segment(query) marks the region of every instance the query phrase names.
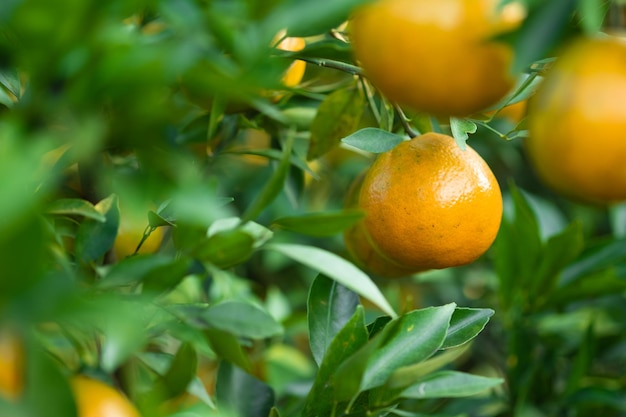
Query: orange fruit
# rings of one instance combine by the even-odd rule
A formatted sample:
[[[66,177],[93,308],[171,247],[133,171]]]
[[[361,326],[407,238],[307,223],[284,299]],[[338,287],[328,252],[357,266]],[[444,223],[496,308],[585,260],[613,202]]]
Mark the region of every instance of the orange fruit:
[[[134,254],[138,245],[142,239],[144,232],[148,225],[147,210],[132,210],[120,210],[120,221],[117,235],[112,248],[117,260],[121,260]],[[157,227],[143,243],[140,249],[137,253],[142,254],[146,254],[155,253],[159,248],[162,242],[165,232],[163,227]]]
[[[140,417],[140,413],[132,403],[122,394],[115,389],[97,380],[83,376],[74,376],[71,381],[72,390],[74,394],[79,417]]]
[[[306,62],[299,60],[295,60],[286,71],[282,78],[283,85],[290,88],[298,85],[303,78],[306,68]],[[286,51],[295,52],[304,49],[306,44],[303,38],[295,37],[284,37],[276,47],[279,49]]]
[[[500,225],[502,214],[502,197],[498,183],[485,161],[470,146],[463,151],[450,136],[434,133],[428,133],[400,144],[390,151],[380,155],[362,178],[362,185],[356,184],[351,192],[354,204],[366,213],[365,219],[344,234],[347,248],[362,266],[379,275],[386,276],[400,276],[431,269],[439,269],[471,263],[484,253],[493,243]]]
[[[579,40],[566,48],[548,73],[529,104],[528,124],[529,136],[525,141],[528,156],[538,175],[546,184],[558,192],[580,200],[599,203],[626,200],[626,103],[623,99],[626,95],[626,42],[615,38]]]
[[[23,390],[24,348],[21,340],[14,331],[4,328],[0,330],[0,396],[9,400],[14,400],[18,398]]]
[[[514,86],[515,78],[510,72],[513,55],[512,47],[492,39],[498,35],[517,28],[525,16],[525,10],[518,2],[510,3],[499,10],[497,0],[378,0],[357,9],[351,19],[350,34],[355,56],[365,74],[380,91],[391,100],[415,110],[443,116],[466,116],[480,111],[499,101]]]

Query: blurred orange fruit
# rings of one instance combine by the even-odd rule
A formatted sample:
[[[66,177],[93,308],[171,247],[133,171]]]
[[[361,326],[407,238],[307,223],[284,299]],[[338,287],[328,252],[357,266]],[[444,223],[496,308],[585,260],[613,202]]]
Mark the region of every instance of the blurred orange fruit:
[[[12,329],[4,328],[0,330],[0,395],[6,399],[10,400],[14,400],[18,398],[22,392],[24,383],[23,379],[24,363],[24,346],[18,336]]]
[[[510,3],[499,10],[497,0],[378,0],[358,8],[351,19],[350,33],[355,55],[366,75],[381,92],[391,100],[416,110],[441,116],[466,116],[478,112],[499,101],[514,85],[515,77],[510,73],[514,50],[506,44],[492,39],[498,35],[517,28],[525,16],[525,10],[519,2]]]
[[[529,136],[525,142],[528,156],[538,175],[548,186],[565,195],[585,201],[602,203],[626,200],[626,101],[626,42],[616,38],[581,39],[566,48],[548,73],[529,104],[528,119]]]
[[[71,385],[75,398],[78,413],[78,417],[140,417],[140,413],[136,408],[125,396],[115,389],[95,379],[89,378],[85,376],[74,376],[71,381]]]
[[[138,245],[141,241],[148,224],[147,210],[132,210],[124,210],[120,209],[120,221],[117,235],[113,247],[113,251],[117,260],[121,260],[135,253]],[[143,243],[137,253],[144,254],[155,253],[159,248],[162,242],[165,232],[163,227],[157,227]]]
[[[463,265],[473,262],[491,246],[499,229],[502,213],[502,199],[499,185],[485,161],[470,146],[463,151],[450,136],[434,133],[428,133],[410,140],[403,142],[390,151],[380,155],[363,177],[361,185],[358,178],[350,194],[348,205],[355,205],[366,212],[365,219],[344,234],[347,248],[362,266],[381,276],[401,276],[422,271]]]

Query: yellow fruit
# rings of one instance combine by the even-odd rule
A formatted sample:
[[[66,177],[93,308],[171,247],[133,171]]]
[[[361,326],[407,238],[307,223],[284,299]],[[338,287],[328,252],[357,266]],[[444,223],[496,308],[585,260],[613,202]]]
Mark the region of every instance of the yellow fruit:
[[[473,262],[491,246],[499,229],[502,213],[502,199],[500,189],[494,175],[483,159],[470,147],[463,151],[450,136],[434,133],[428,133],[397,145],[392,151],[381,154],[363,177],[361,185],[355,184],[356,191],[351,192],[355,196],[356,205],[367,213],[365,219],[345,234],[347,248],[362,266],[379,275],[386,276],[400,276],[422,271],[463,265]]]
[[[145,230],[148,225],[147,211],[130,211],[120,210],[120,222],[117,235],[113,247],[113,251],[118,261],[134,254],[136,249],[142,238]],[[159,248],[164,236],[164,228],[160,227],[155,229],[143,243],[140,249],[137,253],[144,254],[155,253]]]
[[[565,50],[547,75],[529,104],[528,124],[529,136],[525,142],[528,156],[538,175],[548,186],[565,195],[590,202],[612,202],[626,199],[626,101],[626,45],[622,39],[585,39],[574,43]]]
[[[12,330],[4,328],[0,330],[0,396],[9,400],[15,400],[20,396],[23,390],[24,348],[20,339]]]
[[[282,78],[283,85],[287,87],[294,87],[298,85],[302,79],[304,75],[306,67],[306,62],[299,60],[295,60],[289,67]],[[305,46],[305,42],[303,38],[293,37],[285,37],[277,46],[277,48],[286,51],[294,52],[302,50]]]
[[[355,55],[366,75],[381,92],[391,100],[416,110],[442,116],[466,116],[478,112],[499,101],[514,86],[515,78],[510,72],[514,51],[507,45],[492,39],[497,35],[515,29],[525,17],[524,8],[517,2],[507,4],[503,9],[498,9],[499,0],[379,0],[357,9],[351,20],[350,33]]]
[[[77,376],[72,378],[71,385],[75,398],[78,413],[78,417],[141,417],[138,411],[135,407],[128,399],[115,389],[97,380],[82,376]]]

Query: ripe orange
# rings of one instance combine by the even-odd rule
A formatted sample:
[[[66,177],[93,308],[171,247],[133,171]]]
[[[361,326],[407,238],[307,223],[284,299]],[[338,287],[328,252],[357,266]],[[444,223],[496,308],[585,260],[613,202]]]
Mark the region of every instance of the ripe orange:
[[[364,220],[346,233],[345,238],[347,248],[362,266],[381,276],[400,276],[431,269],[438,269],[471,263],[484,253],[493,243],[500,225],[502,213],[502,199],[500,189],[494,175],[483,159],[471,147],[463,151],[450,136],[434,133],[428,133],[400,144],[390,151],[380,155],[364,176],[361,185],[355,184],[352,194],[357,206],[366,212]]]
[[[10,400],[14,400],[18,398],[23,390],[24,348],[20,339],[12,330],[5,328],[0,329],[0,395],[6,399]]]
[[[356,59],[360,62],[367,77],[391,100],[419,111],[444,116],[466,116],[480,111],[500,100],[514,85],[514,77],[510,72],[514,51],[504,43],[493,40],[495,36],[514,29],[519,25],[525,16],[524,8],[517,2],[508,4],[499,11],[497,0],[379,0],[358,8],[351,20],[350,33]]]
[[[622,39],[582,39],[569,46],[558,59],[547,75],[529,104],[528,126],[530,135],[525,142],[528,156],[538,175],[549,187],[568,196],[591,202],[612,202],[626,199],[626,101],[626,45]]]
[[[148,225],[147,211],[133,210],[120,210],[120,222],[117,235],[113,247],[113,251],[118,261],[134,254],[137,247],[143,236],[145,230]],[[164,230],[162,226],[153,231],[147,239],[143,243],[140,249],[137,253],[144,254],[155,253],[159,248],[164,236]]]
[[[135,406],[124,396],[116,390],[100,381],[83,376],[74,376],[71,381],[71,385],[75,398],[79,417],[141,417]]]

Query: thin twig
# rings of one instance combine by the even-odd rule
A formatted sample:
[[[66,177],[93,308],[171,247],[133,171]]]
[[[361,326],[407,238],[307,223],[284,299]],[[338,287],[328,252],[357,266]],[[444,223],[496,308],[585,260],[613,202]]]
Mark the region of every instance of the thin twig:
[[[402,109],[397,103],[392,103],[393,107],[396,112],[400,118],[400,121],[405,131],[409,136],[410,138],[414,138],[420,134],[410,123],[410,119],[406,115]]]

